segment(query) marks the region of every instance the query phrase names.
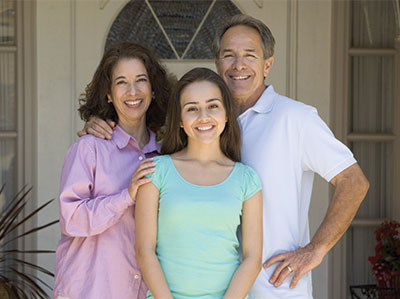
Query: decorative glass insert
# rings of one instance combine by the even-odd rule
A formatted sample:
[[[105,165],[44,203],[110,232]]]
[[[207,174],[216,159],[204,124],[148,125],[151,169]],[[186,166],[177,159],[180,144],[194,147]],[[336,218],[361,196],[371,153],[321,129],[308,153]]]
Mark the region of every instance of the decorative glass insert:
[[[354,142],[352,145],[352,150],[364,173],[370,182],[370,188],[366,196],[357,213],[357,218],[387,218],[390,214],[390,204],[393,197],[392,193],[393,171],[393,167],[392,163],[393,159],[393,144],[390,142]]]
[[[0,0],[0,45],[11,45],[15,43],[15,33],[16,13],[15,9],[16,1],[14,0]]]
[[[370,268],[370,264],[367,257],[374,255],[374,248],[376,244],[374,232],[378,227],[350,227],[346,235],[347,239],[347,248],[350,255],[347,260],[348,260],[347,274],[349,285],[376,284],[376,281]]]
[[[394,76],[394,57],[388,56],[357,56],[351,58],[351,73],[352,83],[351,88],[350,117],[350,132],[361,133],[392,133],[393,119]]]
[[[200,0],[196,1],[192,0],[175,1],[167,0],[131,0],[125,6],[114,21],[107,38],[106,45],[106,49],[111,45],[118,42],[134,42],[143,44],[154,50],[159,57],[165,59],[213,59],[213,56],[211,47],[216,28],[228,17],[240,13],[240,11],[231,1],[223,0]]]
[[[351,42],[353,47],[372,48],[394,48],[395,25],[395,11],[397,8],[398,3],[394,0],[367,1],[352,1],[352,40]]]
[[[0,130],[16,130],[16,92],[16,78],[15,53],[0,53]]]

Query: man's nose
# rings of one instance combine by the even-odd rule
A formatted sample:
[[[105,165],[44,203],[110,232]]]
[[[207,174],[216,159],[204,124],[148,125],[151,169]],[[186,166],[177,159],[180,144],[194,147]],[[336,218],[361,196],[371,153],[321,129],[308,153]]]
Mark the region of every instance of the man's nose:
[[[244,61],[243,57],[239,56],[235,58],[234,64],[233,68],[236,70],[241,70],[245,68],[246,66],[244,62]]]

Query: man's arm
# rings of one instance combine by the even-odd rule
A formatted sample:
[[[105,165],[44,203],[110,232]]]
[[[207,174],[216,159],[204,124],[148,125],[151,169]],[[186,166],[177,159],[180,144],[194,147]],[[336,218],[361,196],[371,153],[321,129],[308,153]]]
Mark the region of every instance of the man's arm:
[[[81,137],[87,134],[89,134],[93,135],[98,138],[110,140],[112,136],[113,132],[113,128],[115,127],[116,123],[110,120],[105,121],[102,119],[95,116],[92,116],[85,124],[83,129],[82,130],[77,132],[78,137]]]
[[[369,188],[369,183],[358,164],[354,164],[344,170],[333,178],[330,182],[335,186],[333,197],[325,217],[310,243],[303,248],[277,255],[272,257],[263,264],[265,269],[276,263],[280,262],[270,279],[270,283],[277,287],[294,271],[294,275],[289,288],[294,288],[299,280],[304,274],[318,266],[329,251],[339,240],[345,232],[351,223],[355,215]]]

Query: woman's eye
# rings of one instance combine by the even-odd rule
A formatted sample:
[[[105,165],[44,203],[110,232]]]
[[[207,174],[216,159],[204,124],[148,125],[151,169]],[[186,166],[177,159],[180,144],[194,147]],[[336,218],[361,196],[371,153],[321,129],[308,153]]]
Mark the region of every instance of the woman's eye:
[[[140,78],[136,81],[139,82],[147,82],[148,81],[147,78]]]
[[[192,112],[197,111],[197,108],[195,107],[190,107],[186,110],[189,112]]]
[[[120,81],[116,82],[116,85],[121,85],[127,83],[124,81]]]
[[[218,105],[216,104],[212,104],[208,107],[211,109],[215,109],[218,108]]]

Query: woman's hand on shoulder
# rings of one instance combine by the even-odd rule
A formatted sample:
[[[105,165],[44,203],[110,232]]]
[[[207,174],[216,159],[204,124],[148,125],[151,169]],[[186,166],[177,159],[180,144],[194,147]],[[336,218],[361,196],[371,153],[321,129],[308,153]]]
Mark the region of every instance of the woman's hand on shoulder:
[[[112,139],[113,129],[116,125],[115,121],[109,120],[104,121],[103,119],[99,118],[96,116],[92,116],[85,124],[83,129],[82,130],[77,132],[78,137],[81,137],[85,135],[90,134],[98,138],[105,139]]]
[[[130,184],[128,188],[128,191],[131,198],[135,201],[137,193],[138,188],[142,185],[148,183],[152,181],[152,177],[146,177],[146,175],[154,172],[156,163],[154,162],[154,158],[149,158],[140,162],[137,167],[132,176]]]

